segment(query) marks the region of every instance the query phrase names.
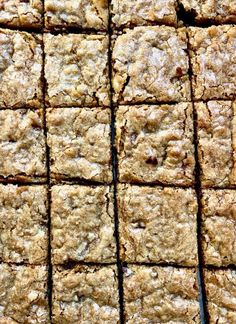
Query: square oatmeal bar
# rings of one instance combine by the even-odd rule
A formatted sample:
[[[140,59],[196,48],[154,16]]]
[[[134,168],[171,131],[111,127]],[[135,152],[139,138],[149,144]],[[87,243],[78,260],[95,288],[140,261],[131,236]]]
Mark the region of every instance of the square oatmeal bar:
[[[177,323],[200,324],[200,312],[198,298],[198,287],[196,270],[192,269],[167,267],[147,266],[141,266],[133,265],[127,267],[124,276],[124,297],[125,323],[129,324],[156,323]]]
[[[52,242],[52,256],[54,264],[62,264],[71,261],[78,261],[108,263],[116,261],[116,247],[114,233],[114,221],[113,200],[112,189],[107,186],[92,187],[73,185],[64,185],[60,186],[52,186],[52,193],[51,214],[52,222],[51,226]]]
[[[118,284],[115,266],[108,266],[104,267],[96,266],[78,266],[67,270],[60,267],[55,267],[53,273],[53,297],[52,306],[53,324],[70,324],[79,323],[83,324],[90,323],[96,323],[100,324],[104,323],[111,324],[118,324],[119,322]]]
[[[192,189],[186,189],[151,187],[145,187],[125,185],[118,185],[118,195],[120,243],[121,257],[124,262],[132,262],[171,263],[189,266],[196,266],[198,262],[197,253],[197,201],[195,193]]]
[[[48,106],[55,107],[90,106],[109,106],[110,101],[109,94],[108,59],[108,37],[103,35],[96,35],[74,34],[60,35],[44,34],[45,55],[45,76],[47,84],[46,102]]]
[[[187,38],[185,28],[176,29],[171,27],[161,26],[152,26],[150,27],[137,27],[131,30],[126,29],[122,35],[118,35],[114,38],[112,58],[113,72],[112,82],[114,91],[114,101],[123,104],[133,103],[164,102],[178,102],[190,100],[190,85],[188,73],[189,68],[187,52]]]
[[[101,182],[102,183],[111,182],[112,178],[111,165],[110,130],[111,114],[109,109],[95,108],[60,108],[56,109],[47,109],[47,125],[48,129],[47,140],[50,149],[51,165],[51,176],[56,179],[79,178]]]
[[[116,118],[116,143],[118,155],[118,160],[119,180],[122,182],[156,183],[182,185],[186,186],[194,184],[194,170],[195,162],[194,158],[193,131],[192,104],[188,103],[181,103],[174,105],[162,105],[158,106],[154,105],[130,106],[119,106]]]
[[[0,108],[22,108],[29,107],[38,108],[42,105],[43,99],[42,91],[43,87],[42,80],[42,64],[43,60],[42,47],[42,36],[33,34],[5,29],[0,29],[0,49],[1,47],[0,56]]]

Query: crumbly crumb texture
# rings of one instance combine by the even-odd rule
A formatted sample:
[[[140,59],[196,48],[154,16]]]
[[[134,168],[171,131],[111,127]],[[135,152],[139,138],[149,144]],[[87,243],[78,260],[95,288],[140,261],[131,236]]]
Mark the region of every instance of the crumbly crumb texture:
[[[46,145],[43,127],[42,110],[34,111],[27,109],[12,110],[6,109],[0,111],[0,177],[14,179],[12,180],[42,181],[46,179]]]
[[[147,183],[154,182],[166,184],[185,185],[191,185],[194,181],[194,167],[195,163],[194,158],[193,133],[192,106],[190,103],[181,103],[176,105],[126,106],[120,106],[116,115],[116,143],[118,155],[118,160],[119,180],[122,182],[134,182]]]
[[[42,104],[42,82],[41,78],[42,68],[42,35],[34,35],[29,33],[9,30],[7,29],[0,29],[0,45],[1,49],[0,54],[0,108],[23,108],[28,107],[39,108]]]
[[[91,323],[91,319],[94,323],[101,324],[105,323],[112,324],[119,323],[118,283],[117,282],[117,276],[115,266],[100,267],[90,266],[76,266],[75,268],[68,270],[58,267],[54,267],[53,278],[53,302],[52,307],[53,323],[58,324]]]
[[[51,176],[56,179],[79,178],[96,181],[104,183],[111,182],[112,178],[111,165],[110,130],[111,114],[109,109],[95,108],[60,108],[56,109],[47,109],[47,123],[48,131],[47,142],[50,148],[51,164]]]
[[[0,5],[0,24],[11,27],[32,28],[37,28],[42,27],[43,15],[43,0],[1,0]]]
[[[136,262],[171,263],[189,266],[196,266],[198,262],[197,253],[197,202],[195,192],[191,189],[160,188],[132,186],[128,185],[119,185],[118,190],[119,225],[121,258],[126,262]]]
[[[44,34],[44,41],[46,57],[45,58],[45,77],[47,85],[46,101],[48,105],[52,107],[95,106],[109,106],[109,89],[108,66],[108,36],[100,35],[70,34],[62,35]]]
[[[202,239],[204,258],[204,262],[209,265],[220,266],[225,266],[233,264],[236,264],[236,214],[236,192],[232,190],[204,190],[202,200]]]
[[[49,311],[47,301],[47,277],[48,275],[46,266],[41,266],[9,265],[2,263],[0,265],[0,322],[4,324],[14,324],[18,323],[23,324],[49,324]]]
[[[227,270],[205,270],[204,277],[206,289],[207,298],[207,302],[209,317],[209,322],[213,324],[214,323],[236,323],[236,274],[235,270],[225,269]]]
[[[52,220],[51,228],[52,234],[52,255],[54,264],[62,264],[71,261],[79,261],[107,263],[116,262],[116,249],[114,233],[113,198],[112,188],[107,186],[103,187],[93,187],[70,185],[64,185],[60,186],[52,186],[51,216]]]
[[[195,21],[199,24],[207,22],[218,23],[220,24],[225,23],[236,23],[236,0],[213,0],[215,1],[209,0],[179,0],[179,3],[183,5],[184,9],[193,16]]]
[[[159,1],[151,0],[138,0],[134,1],[130,0],[129,1],[123,0],[111,0],[111,6],[112,22],[114,27],[117,28],[129,27],[141,25],[150,25],[158,23],[176,26],[177,22],[176,8],[177,4],[177,0],[157,0]]]
[[[127,324],[139,324],[143,323],[147,324],[152,323],[186,323],[191,324],[200,323],[200,319],[198,297],[198,288],[196,271],[192,269],[165,267],[163,268],[154,266],[152,267],[132,265],[127,267],[124,276],[124,297],[125,319]]]
[[[208,28],[192,27],[188,29],[191,50],[190,51],[193,74],[192,80],[193,84],[193,93],[195,101],[196,100],[227,99],[231,99],[235,97],[236,91],[236,57],[235,53],[236,31],[236,26],[230,25],[226,25],[224,26],[212,26]]]
[[[14,185],[0,185],[0,260],[4,262],[13,263],[46,264],[47,262],[48,239],[47,220],[47,192],[45,186],[23,186],[19,187]]]
[[[108,0],[84,0],[80,1],[68,0],[45,0],[45,24],[47,28],[54,29],[73,27],[83,29],[93,29],[102,31],[107,30],[108,26]]]
[[[236,184],[236,157],[235,153],[236,147],[236,121],[235,117],[236,113],[236,106],[235,102],[227,101],[210,101],[206,103],[196,103],[195,106],[197,114],[198,132],[198,153],[201,171],[201,181],[203,187],[234,187]]]
[[[131,103],[158,102],[162,101],[167,102],[173,101],[177,102],[186,101],[190,101],[190,85],[188,73],[189,65],[188,63],[186,29],[184,28],[176,29],[171,27],[161,26],[152,26],[150,27],[137,27],[132,30],[125,30],[123,34],[115,37],[113,44],[112,62],[113,66],[113,77],[112,81],[113,85],[115,102],[126,104]]]

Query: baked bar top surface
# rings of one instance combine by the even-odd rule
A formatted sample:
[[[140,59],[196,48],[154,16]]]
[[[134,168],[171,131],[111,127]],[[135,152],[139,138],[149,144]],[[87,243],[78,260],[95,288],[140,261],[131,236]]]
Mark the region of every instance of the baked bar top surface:
[[[118,155],[118,162],[119,180],[123,182],[136,182],[145,183],[156,182],[168,184],[183,185],[191,185],[194,181],[194,168],[195,162],[194,157],[193,134],[192,105],[189,103],[179,103],[181,104],[171,105],[149,106],[145,105],[139,106],[120,106],[117,111],[116,116],[116,144]]]
[[[132,30],[125,30],[124,34],[115,37],[113,44],[112,60],[113,70],[113,77],[112,81],[114,92],[114,100],[121,104],[151,102],[190,101],[190,85],[188,73],[189,65],[188,63],[186,29],[184,28],[176,29],[171,27],[161,26],[153,26],[151,27],[136,27]]]
[[[5,29],[0,29],[0,45],[1,49],[0,54],[0,108],[14,108],[35,107],[39,108],[42,104],[42,76],[42,35],[34,35],[29,33],[16,31]]]
[[[95,106],[109,106],[109,89],[108,64],[108,37],[103,35],[96,35],[74,34],[60,35],[44,34],[45,58],[45,77],[47,84],[46,102],[50,107]]]
[[[46,27],[51,28],[75,27],[79,28],[84,29],[107,30],[108,26],[108,0],[84,0],[80,1],[68,0],[45,0],[45,21]]]
[[[102,323],[115,324],[119,322],[118,285],[117,280],[116,267],[114,266],[101,267],[89,266],[77,266],[73,269],[69,270],[64,270],[59,267],[54,267],[53,278],[54,283],[53,290],[53,301],[52,305],[53,323],[58,324],[90,323],[92,319],[93,323],[104,324]]]
[[[143,187],[126,185],[118,185],[118,192],[119,223],[120,241],[120,250],[122,261],[131,262],[173,263],[188,266],[194,266],[198,264],[197,251],[197,202],[195,192],[191,189],[184,189]]]
[[[15,179],[25,178],[29,181],[34,180],[40,181],[40,176],[42,180],[46,178],[46,145],[43,127],[43,115],[42,110],[34,111],[27,109],[12,110],[6,109],[0,111],[0,130],[1,128],[0,137],[0,176],[5,178],[9,177]]]
[[[111,182],[112,178],[111,165],[111,150],[110,146],[111,142],[110,133],[111,113],[109,109],[95,108],[59,108],[57,109],[47,109],[47,122],[48,132],[47,141],[50,148],[51,164],[51,176],[58,179],[63,178],[71,178],[75,177],[102,182]]]
[[[206,103],[201,102],[195,104],[195,107],[197,115],[197,121],[198,127],[197,131],[198,139],[198,153],[201,171],[201,181],[203,187],[232,187],[236,185],[236,163],[235,159],[236,141],[235,135],[236,133],[236,120],[235,118],[236,106],[235,102],[227,101],[210,101]]]
[[[198,297],[198,288],[196,271],[192,269],[178,269],[171,267],[158,267],[134,266],[128,266],[124,275],[124,297],[125,319],[126,323],[131,324],[168,323],[182,323],[191,324],[200,323],[200,319]]]
[[[70,261],[79,261],[107,263],[116,261],[116,247],[114,233],[114,222],[113,201],[112,188],[108,187],[91,187],[71,185],[65,185],[61,186],[52,186],[52,192],[51,213],[52,223],[51,227],[52,235],[52,249],[53,263],[60,264]]]

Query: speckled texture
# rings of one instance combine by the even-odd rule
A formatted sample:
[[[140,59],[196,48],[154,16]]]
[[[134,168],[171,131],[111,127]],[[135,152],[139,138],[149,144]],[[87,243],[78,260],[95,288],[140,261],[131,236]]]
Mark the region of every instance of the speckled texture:
[[[42,27],[43,5],[43,0],[0,0],[0,24],[7,26],[15,27],[30,28],[37,28]]]
[[[57,109],[47,109],[47,122],[48,132],[47,141],[50,148],[51,164],[51,177],[59,179],[76,177],[101,182],[111,182],[112,178],[111,166],[110,129],[111,118],[109,109],[93,108],[59,108]]]
[[[179,3],[181,3],[186,11],[191,13],[194,17],[196,22],[200,24],[202,23],[209,22],[222,24],[223,23],[236,23],[236,0],[179,0]]]
[[[0,56],[0,108],[20,108],[28,106],[29,107],[40,107],[42,103],[42,82],[41,78],[42,68],[42,36],[30,34],[25,32],[12,31],[7,29],[0,29],[0,49],[1,47]]]
[[[170,267],[163,267],[129,266],[126,270],[124,276],[124,293],[125,313],[126,323],[129,324],[174,323],[189,324],[201,323],[200,319],[198,297],[197,276],[195,270],[191,269],[178,269]]]
[[[176,26],[177,22],[177,17],[176,12],[177,0],[138,0],[134,1],[130,0],[129,1],[123,0],[112,0],[111,5],[112,21],[115,28],[125,27],[129,27],[141,25],[149,25],[159,23]]]
[[[0,113],[0,177],[7,178],[12,178],[13,180],[42,181],[46,179],[46,146],[43,128],[42,111],[33,111],[24,109],[16,110],[10,110],[1,110]]]
[[[0,185],[0,260],[8,263],[12,262],[19,263],[42,264],[47,262],[48,242],[47,219],[47,194],[46,187],[42,186],[24,186]]]
[[[236,265],[236,192],[232,190],[203,190],[202,207],[203,205],[202,214],[202,238],[204,261],[207,264],[218,266],[226,266],[232,264]]]
[[[235,97],[236,93],[236,26],[212,26],[208,28],[201,28],[195,27],[189,28],[190,48],[190,52],[193,75],[192,79],[193,83],[193,94],[195,100],[228,99]]]
[[[217,324],[236,323],[236,272],[233,270],[227,269],[229,270],[214,270],[216,271],[205,270],[204,276],[206,289],[206,293],[208,302],[209,322],[211,324]]]
[[[0,324],[13,324],[17,323],[24,324],[49,324],[49,312],[47,298],[47,270],[46,266],[25,266],[21,265],[19,266],[3,264],[0,264]]]
[[[45,0],[45,22],[47,28],[60,28],[75,27],[83,29],[93,29],[102,31],[107,30],[108,26],[108,0],[81,0],[77,1],[71,0]]]
[[[116,261],[116,247],[114,233],[114,218],[112,188],[107,187],[92,187],[72,185],[65,185],[61,186],[52,186],[51,222],[52,240],[52,255],[54,264],[62,264],[71,261],[75,261],[98,262],[107,263]]]
[[[114,90],[114,101],[124,104],[132,103],[157,102],[163,101],[167,102],[174,101],[178,102],[190,100],[190,85],[188,73],[189,65],[188,65],[186,32],[185,28],[175,29],[171,27],[159,26],[154,26],[150,27],[136,27],[132,30],[125,30],[123,34],[114,38],[112,58],[113,70],[113,77],[112,82]]]
[[[181,265],[194,266],[198,264],[197,251],[197,202],[195,192],[191,189],[184,189],[143,187],[126,185],[119,185],[118,190],[119,223],[120,241],[120,250],[122,260],[128,262],[135,262],[172,263]]]
[[[195,163],[194,158],[193,133],[192,106],[190,103],[182,103],[176,105],[144,106],[120,106],[117,112],[116,123],[116,143],[118,155],[118,162],[119,178],[121,182],[138,182],[143,183],[158,182],[166,184],[185,185],[191,185],[194,181],[194,167]]]
[[[223,187],[236,186],[236,156],[235,152],[236,148],[236,121],[235,117],[236,113],[236,104],[229,101],[210,101],[207,103],[196,103],[195,106],[197,114],[198,126],[198,153],[201,170],[201,181],[203,187],[210,187],[214,186]]]
[[[90,35],[78,34],[58,35],[44,34],[45,54],[46,52],[45,63],[45,75],[47,86],[46,100],[47,104],[53,107],[92,106],[108,106],[110,102],[109,97],[108,59],[108,37],[101,35]]]
[[[110,324],[114,324],[119,323],[118,283],[117,282],[117,276],[115,266],[100,267],[88,266],[76,266],[75,268],[68,270],[64,270],[59,267],[54,268],[53,277],[54,282],[53,291],[53,311],[53,324],[70,324],[79,323],[84,324],[91,323],[101,324],[105,323]]]

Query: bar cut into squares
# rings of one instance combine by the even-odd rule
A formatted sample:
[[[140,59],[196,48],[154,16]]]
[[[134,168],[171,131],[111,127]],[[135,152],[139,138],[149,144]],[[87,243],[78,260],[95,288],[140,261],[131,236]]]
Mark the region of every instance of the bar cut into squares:
[[[163,24],[176,26],[177,22],[177,17],[176,13],[177,1],[175,0],[138,0],[134,1],[130,0],[127,1],[123,0],[112,0],[111,5],[112,21],[115,28],[131,27],[141,25]]]
[[[187,51],[187,37],[185,28],[176,29],[171,27],[161,26],[152,26],[148,27],[136,27],[132,30],[125,30],[123,34],[115,37],[113,43],[112,63],[113,69],[113,76],[112,81],[114,92],[114,101],[122,104],[136,103],[177,102],[190,101],[190,83],[188,74],[189,66]]]
[[[118,281],[115,266],[108,266],[104,267],[98,266],[79,266],[66,270],[61,267],[55,267],[53,273],[53,289],[52,312],[53,324],[92,323],[105,323],[112,324],[119,323]]]
[[[116,262],[116,248],[114,232],[114,220],[113,201],[112,188],[108,186],[101,186],[93,187],[74,185],[63,185],[61,186],[52,186],[52,193],[51,214],[52,222],[51,228],[52,238],[52,256],[54,264],[61,264],[73,261],[78,261],[104,263]]]
[[[144,323],[200,323],[200,312],[198,298],[198,287],[196,270],[192,269],[167,267],[147,266],[132,265],[127,267],[124,274],[124,301],[125,323],[129,324]]]
[[[195,193],[192,189],[149,187],[132,186],[128,185],[118,185],[118,202],[120,242],[120,251],[121,259],[125,262],[165,263],[182,265],[187,266],[196,266],[198,262],[197,253],[197,201]]]
[[[65,0],[45,0],[45,23],[47,28],[52,29],[64,29],[68,28],[91,29],[103,31],[108,29],[108,0],[87,0],[83,1]]]
[[[24,186],[6,185],[0,184],[0,191],[0,261],[11,263],[40,264],[47,264],[48,245],[47,214],[47,192],[45,186]]]
[[[42,82],[42,36],[33,34],[5,29],[0,29],[0,49],[1,47],[0,56],[0,108],[25,108],[29,107],[38,108],[42,106],[43,99],[42,90],[43,87]]]
[[[32,181],[41,182],[46,180],[46,143],[43,126],[43,117],[42,110],[33,111],[26,109],[13,110],[5,109],[0,111],[0,177],[4,179],[10,179],[14,181]]]
[[[209,324],[222,323],[236,323],[236,270],[227,269],[225,270],[205,270],[204,275],[206,294],[207,304],[209,319]]]
[[[47,291],[47,286],[48,274],[46,266],[37,266],[11,265],[0,263],[0,322],[4,324],[27,323],[31,324],[35,323],[46,324],[50,323],[49,316],[49,311]]]
[[[185,186],[192,185],[194,181],[194,170],[195,164],[193,138],[193,127],[192,104],[188,103],[181,103],[174,105],[160,105],[124,106],[120,106],[117,111],[116,126],[116,142],[118,157],[119,180],[122,182],[147,183],[155,183],[181,185]]]
[[[212,23],[222,24],[227,23],[236,23],[236,0],[199,0],[201,1],[195,0],[180,0],[179,2],[183,7],[186,12],[191,15],[198,24],[207,23],[211,22]]]
[[[236,234],[236,192],[232,190],[203,190],[202,205],[202,245],[203,249],[204,263],[208,265],[221,266],[236,265],[236,244],[235,240]]]
[[[235,152],[236,148],[236,121],[235,117],[236,113],[236,103],[229,101],[210,101],[206,103],[201,102],[195,104],[197,114],[198,128],[198,151],[201,173],[201,181],[203,187],[234,187],[236,184],[236,156]]]
[[[193,76],[192,75],[193,92],[194,100],[200,100],[223,99],[225,100],[234,98],[236,94],[236,57],[235,53],[236,31],[236,26],[230,25],[223,26],[212,26],[208,28],[191,27],[188,31],[189,32],[190,46],[190,52]]]
[[[93,106],[109,106],[110,102],[109,94],[108,59],[108,36],[100,35],[71,34],[61,35],[44,34],[45,58],[45,77],[47,84],[46,102],[48,106],[54,107]]]
[[[60,108],[56,109],[47,109],[47,126],[48,128],[47,141],[50,148],[51,164],[51,173],[52,177],[57,179],[78,178],[95,181],[103,183],[107,182],[111,182],[112,178],[111,163],[111,143],[110,132],[111,114],[109,109],[95,108]]]

